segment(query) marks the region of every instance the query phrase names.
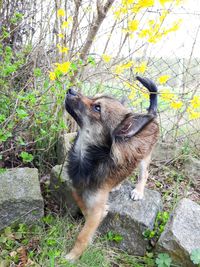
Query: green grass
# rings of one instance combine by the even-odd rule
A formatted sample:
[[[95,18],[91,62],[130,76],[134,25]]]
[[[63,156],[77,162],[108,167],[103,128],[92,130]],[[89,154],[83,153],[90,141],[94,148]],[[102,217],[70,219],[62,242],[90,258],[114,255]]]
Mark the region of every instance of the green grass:
[[[75,264],[71,264],[64,259],[65,256],[73,245],[75,238],[82,225],[83,220],[75,221],[68,217],[64,217],[48,215],[42,221],[35,225],[29,226],[23,224],[15,225],[5,228],[0,234],[0,267],[15,266],[20,263],[20,257],[19,248],[25,247],[27,253],[27,257],[32,265],[29,266],[56,267],[110,267],[114,266],[129,267],[155,266],[155,261],[151,253],[145,257],[137,257],[129,255],[124,252],[109,247],[109,242],[104,235],[104,237],[96,237],[92,245],[90,245],[81,258]]]

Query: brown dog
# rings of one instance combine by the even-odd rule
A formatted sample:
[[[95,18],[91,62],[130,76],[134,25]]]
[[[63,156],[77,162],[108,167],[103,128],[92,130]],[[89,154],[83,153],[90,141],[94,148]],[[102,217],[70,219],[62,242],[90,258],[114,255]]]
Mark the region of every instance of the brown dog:
[[[69,153],[68,164],[68,172],[73,184],[74,189],[73,194],[76,201],[85,216],[86,221],[82,230],[78,236],[74,247],[66,257],[67,260],[73,261],[79,258],[88,245],[100,223],[106,214],[106,203],[108,198],[109,192],[131,174],[134,169],[139,165],[140,169],[139,180],[135,188],[132,192],[131,197],[135,201],[143,198],[144,188],[148,175],[148,168],[150,161],[152,149],[158,138],[159,130],[158,123],[155,121],[157,108],[157,87],[152,81],[146,78],[136,77],[150,92],[150,105],[147,114],[136,114],[131,112],[118,101],[111,97],[107,96],[103,96],[92,98],[86,97],[72,89],[68,91],[65,102],[66,109],[69,113],[76,121],[80,128],[76,139]]]

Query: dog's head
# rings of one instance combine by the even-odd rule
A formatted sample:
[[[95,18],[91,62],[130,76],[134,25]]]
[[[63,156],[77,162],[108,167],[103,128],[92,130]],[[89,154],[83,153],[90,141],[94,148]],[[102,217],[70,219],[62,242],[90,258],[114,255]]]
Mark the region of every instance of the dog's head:
[[[70,115],[74,118],[80,127],[82,129],[86,130],[88,133],[91,132],[91,138],[94,138],[94,134],[98,135],[98,141],[101,137],[104,142],[104,137],[108,135],[113,138],[127,138],[131,137],[142,129],[149,121],[153,119],[153,115],[149,114],[141,116],[135,115],[119,101],[109,96],[99,96],[92,98],[84,96],[72,89],[69,89],[67,93],[65,101],[65,105],[66,109]]]

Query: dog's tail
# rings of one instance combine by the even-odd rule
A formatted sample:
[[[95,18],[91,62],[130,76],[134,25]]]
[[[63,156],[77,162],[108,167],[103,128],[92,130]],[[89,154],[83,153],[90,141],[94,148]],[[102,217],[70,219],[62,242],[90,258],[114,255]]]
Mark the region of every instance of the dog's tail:
[[[141,82],[143,86],[144,86],[149,90],[150,94],[150,105],[148,109],[148,113],[155,115],[157,114],[157,101],[158,89],[154,82],[147,78],[142,78],[138,76],[136,76],[136,79]]]

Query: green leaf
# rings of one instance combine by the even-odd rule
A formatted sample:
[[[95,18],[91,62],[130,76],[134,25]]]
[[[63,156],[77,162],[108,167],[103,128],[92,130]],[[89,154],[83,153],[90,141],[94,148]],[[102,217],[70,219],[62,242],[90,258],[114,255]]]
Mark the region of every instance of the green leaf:
[[[110,230],[107,234],[107,239],[110,241],[116,241],[114,242],[120,243],[123,239],[123,238],[120,234],[114,233],[111,231]]]
[[[164,253],[160,253],[156,259],[156,263],[158,267],[170,267],[171,263],[172,263],[172,259],[171,258],[168,254]]]
[[[77,69],[77,64],[73,62],[72,64],[71,62],[71,69],[74,71],[78,70]]]
[[[24,163],[28,163],[32,161],[34,157],[33,156],[33,155],[26,152],[21,152],[20,156],[22,159]]]
[[[14,235],[16,240],[18,240],[22,239],[23,236],[22,233],[18,232],[17,231]]]
[[[9,239],[5,236],[0,236],[0,244],[3,243],[7,243],[5,242]]]
[[[20,119],[24,119],[24,118],[28,117],[28,113],[26,112],[27,111],[21,108],[17,108],[19,109],[16,109],[16,111],[18,115],[18,116]]]
[[[42,218],[43,222],[49,224],[49,225],[53,223],[54,219],[53,216],[49,214],[49,215],[46,216]]]
[[[6,227],[4,230],[4,232],[6,236],[10,236],[12,234],[12,230],[11,227]]]
[[[3,74],[7,76],[8,75],[15,72],[17,70],[17,66],[14,64],[10,65],[7,65],[3,72]]]
[[[96,65],[95,58],[91,56],[88,56],[88,60],[87,58],[88,63],[89,63],[94,66]]]
[[[19,136],[17,139],[17,141],[18,141],[20,145],[26,145],[26,144],[22,138],[22,137]]]
[[[155,235],[156,234],[155,231],[152,230],[150,233],[149,238],[153,238]]]
[[[200,264],[200,248],[198,248],[193,250],[192,251],[190,257],[193,263],[196,264]]]
[[[2,174],[6,172],[8,170],[4,168],[0,168],[0,174]]]
[[[113,238],[113,242],[114,241],[118,243],[120,243],[123,239],[123,238],[120,234],[116,234]]]
[[[34,76],[37,77],[41,77],[42,76],[42,72],[40,68],[35,68],[33,72],[34,72]]]
[[[12,137],[12,133],[7,131],[8,132],[3,133],[0,129],[0,142],[4,142],[10,137]]]
[[[1,123],[6,120],[6,116],[4,114],[0,114],[0,123]]]
[[[15,12],[13,16],[10,20],[10,21],[12,24],[16,24],[18,22],[22,20],[23,16],[23,14],[19,13],[16,12],[16,14]]]
[[[48,239],[47,241],[47,245],[50,246],[55,246],[57,243],[55,239]]]

